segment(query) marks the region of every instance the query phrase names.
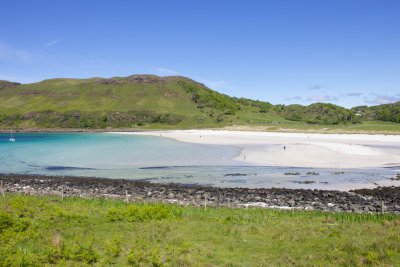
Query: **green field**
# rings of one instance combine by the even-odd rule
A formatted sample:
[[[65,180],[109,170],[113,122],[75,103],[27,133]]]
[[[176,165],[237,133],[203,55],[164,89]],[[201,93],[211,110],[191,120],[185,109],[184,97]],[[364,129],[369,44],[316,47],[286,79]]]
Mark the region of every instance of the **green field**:
[[[88,265],[101,266],[292,266],[400,266],[400,216],[388,214],[383,215],[294,211],[284,211],[261,209],[240,209],[183,207],[175,205],[138,203],[134,204],[127,204],[121,201],[99,199],[61,198],[42,196],[31,196],[10,194],[0,200],[0,266],[84,266]]]
[[[349,133],[358,134],[362,133],[371,134],[400,134],[400,123],[377,121],[364,121],[356,124],[340,125],[313,125],[302,122],[284,121],[279,123],[273,124],[260,124],[256,125],[246,124],[236,124],[232,126],[226,126],[223,128],[230,130],[238,130],[261,131],[269,131],[292,132],[326,133],[334,134],[335,133]]]

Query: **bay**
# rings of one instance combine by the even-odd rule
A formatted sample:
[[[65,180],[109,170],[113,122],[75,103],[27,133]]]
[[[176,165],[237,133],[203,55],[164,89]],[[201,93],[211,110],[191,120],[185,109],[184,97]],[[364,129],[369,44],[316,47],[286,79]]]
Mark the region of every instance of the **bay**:
[[[203,145],[178,142],[167,138],[149,136],[129,135],[119,135],[104,133],[18,133],[13,135],[15,142],[9,142],[10,134],[0,134],[0,173],[85,176],[112,178],[137,179],[153,182],[209,185],[223,187],[247,187],[252,188],[273,187],[346,190],[354,188],[371,187],[376,183],[389,182],[393,175],[399,168],[351,169],[296,168],[288,166],[257,166],[233,160],[240,151],[236,147],[213,145]]]

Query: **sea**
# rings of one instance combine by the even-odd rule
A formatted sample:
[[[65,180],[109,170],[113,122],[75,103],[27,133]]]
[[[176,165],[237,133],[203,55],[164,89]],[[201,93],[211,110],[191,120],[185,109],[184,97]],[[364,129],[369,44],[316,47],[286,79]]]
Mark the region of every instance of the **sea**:
[[[356,188],[370,187],[390,182],[390,178],[400,171],[400,167],[380,168],[346,169],[312,168],[303,168],[287,166],[262,166],[245,163],[234,159],[241,151],[237,148],[229,146],[195,144],[185,143],[162,137],[135,135],[121,135],[110,133],[17,133],[12,135],[16,142],[10,142],[11,134],[0,134],[0,173],[29,174],[35,174],[53,176],[75,176],[138,180],[161,183],[174,183],[190,185],[203,185],[220,187],[275,188],[333,189],[344,190]]]

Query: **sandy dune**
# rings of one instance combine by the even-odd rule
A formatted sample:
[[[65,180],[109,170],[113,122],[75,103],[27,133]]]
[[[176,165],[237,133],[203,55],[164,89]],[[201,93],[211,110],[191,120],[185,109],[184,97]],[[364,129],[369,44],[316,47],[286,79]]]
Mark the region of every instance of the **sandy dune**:
[[[180,130],[176,131],[158,131],[127,133],[126,134],[160,136],[174,139],[178,141],[185,142],[203,144],[228,145],[240,148],[242,152],[234,159],[258,165],[272,165],[302,167],[352,168],[396,166],[400,166],[400,136],[390,135],[341,134],[317,134],[295,133],[263,132],[235,131],[209,130]]]

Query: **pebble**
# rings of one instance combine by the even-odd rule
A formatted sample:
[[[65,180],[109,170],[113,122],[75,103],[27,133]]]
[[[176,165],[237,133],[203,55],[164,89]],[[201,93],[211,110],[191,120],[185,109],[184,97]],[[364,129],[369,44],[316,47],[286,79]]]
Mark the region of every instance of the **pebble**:
[[[86,177],[67,177],[32,175],[0,174],[0,178],[3,182],[4,190],[8,192],[42,195],[60,195],[63,187],[64,196],[79,196],[88,198],[99,197],[125,199],[126,190],[135,197],[131,200],[136,200],[175,203],[186,205],[202,206],[207,198],[207,206],[240,207],[257,206],[262,207],[277,208],[289,207],[297,209],[330,211],[337,212],[381,212],[383,203],[385,212],[400,213],[400,187],[380,187],[372,189],[361,189],[348,192],[336,191],[297,189],[271,188],[250,189],[246,188],[221,188],[193,185],[159,184],[140,181]]]

